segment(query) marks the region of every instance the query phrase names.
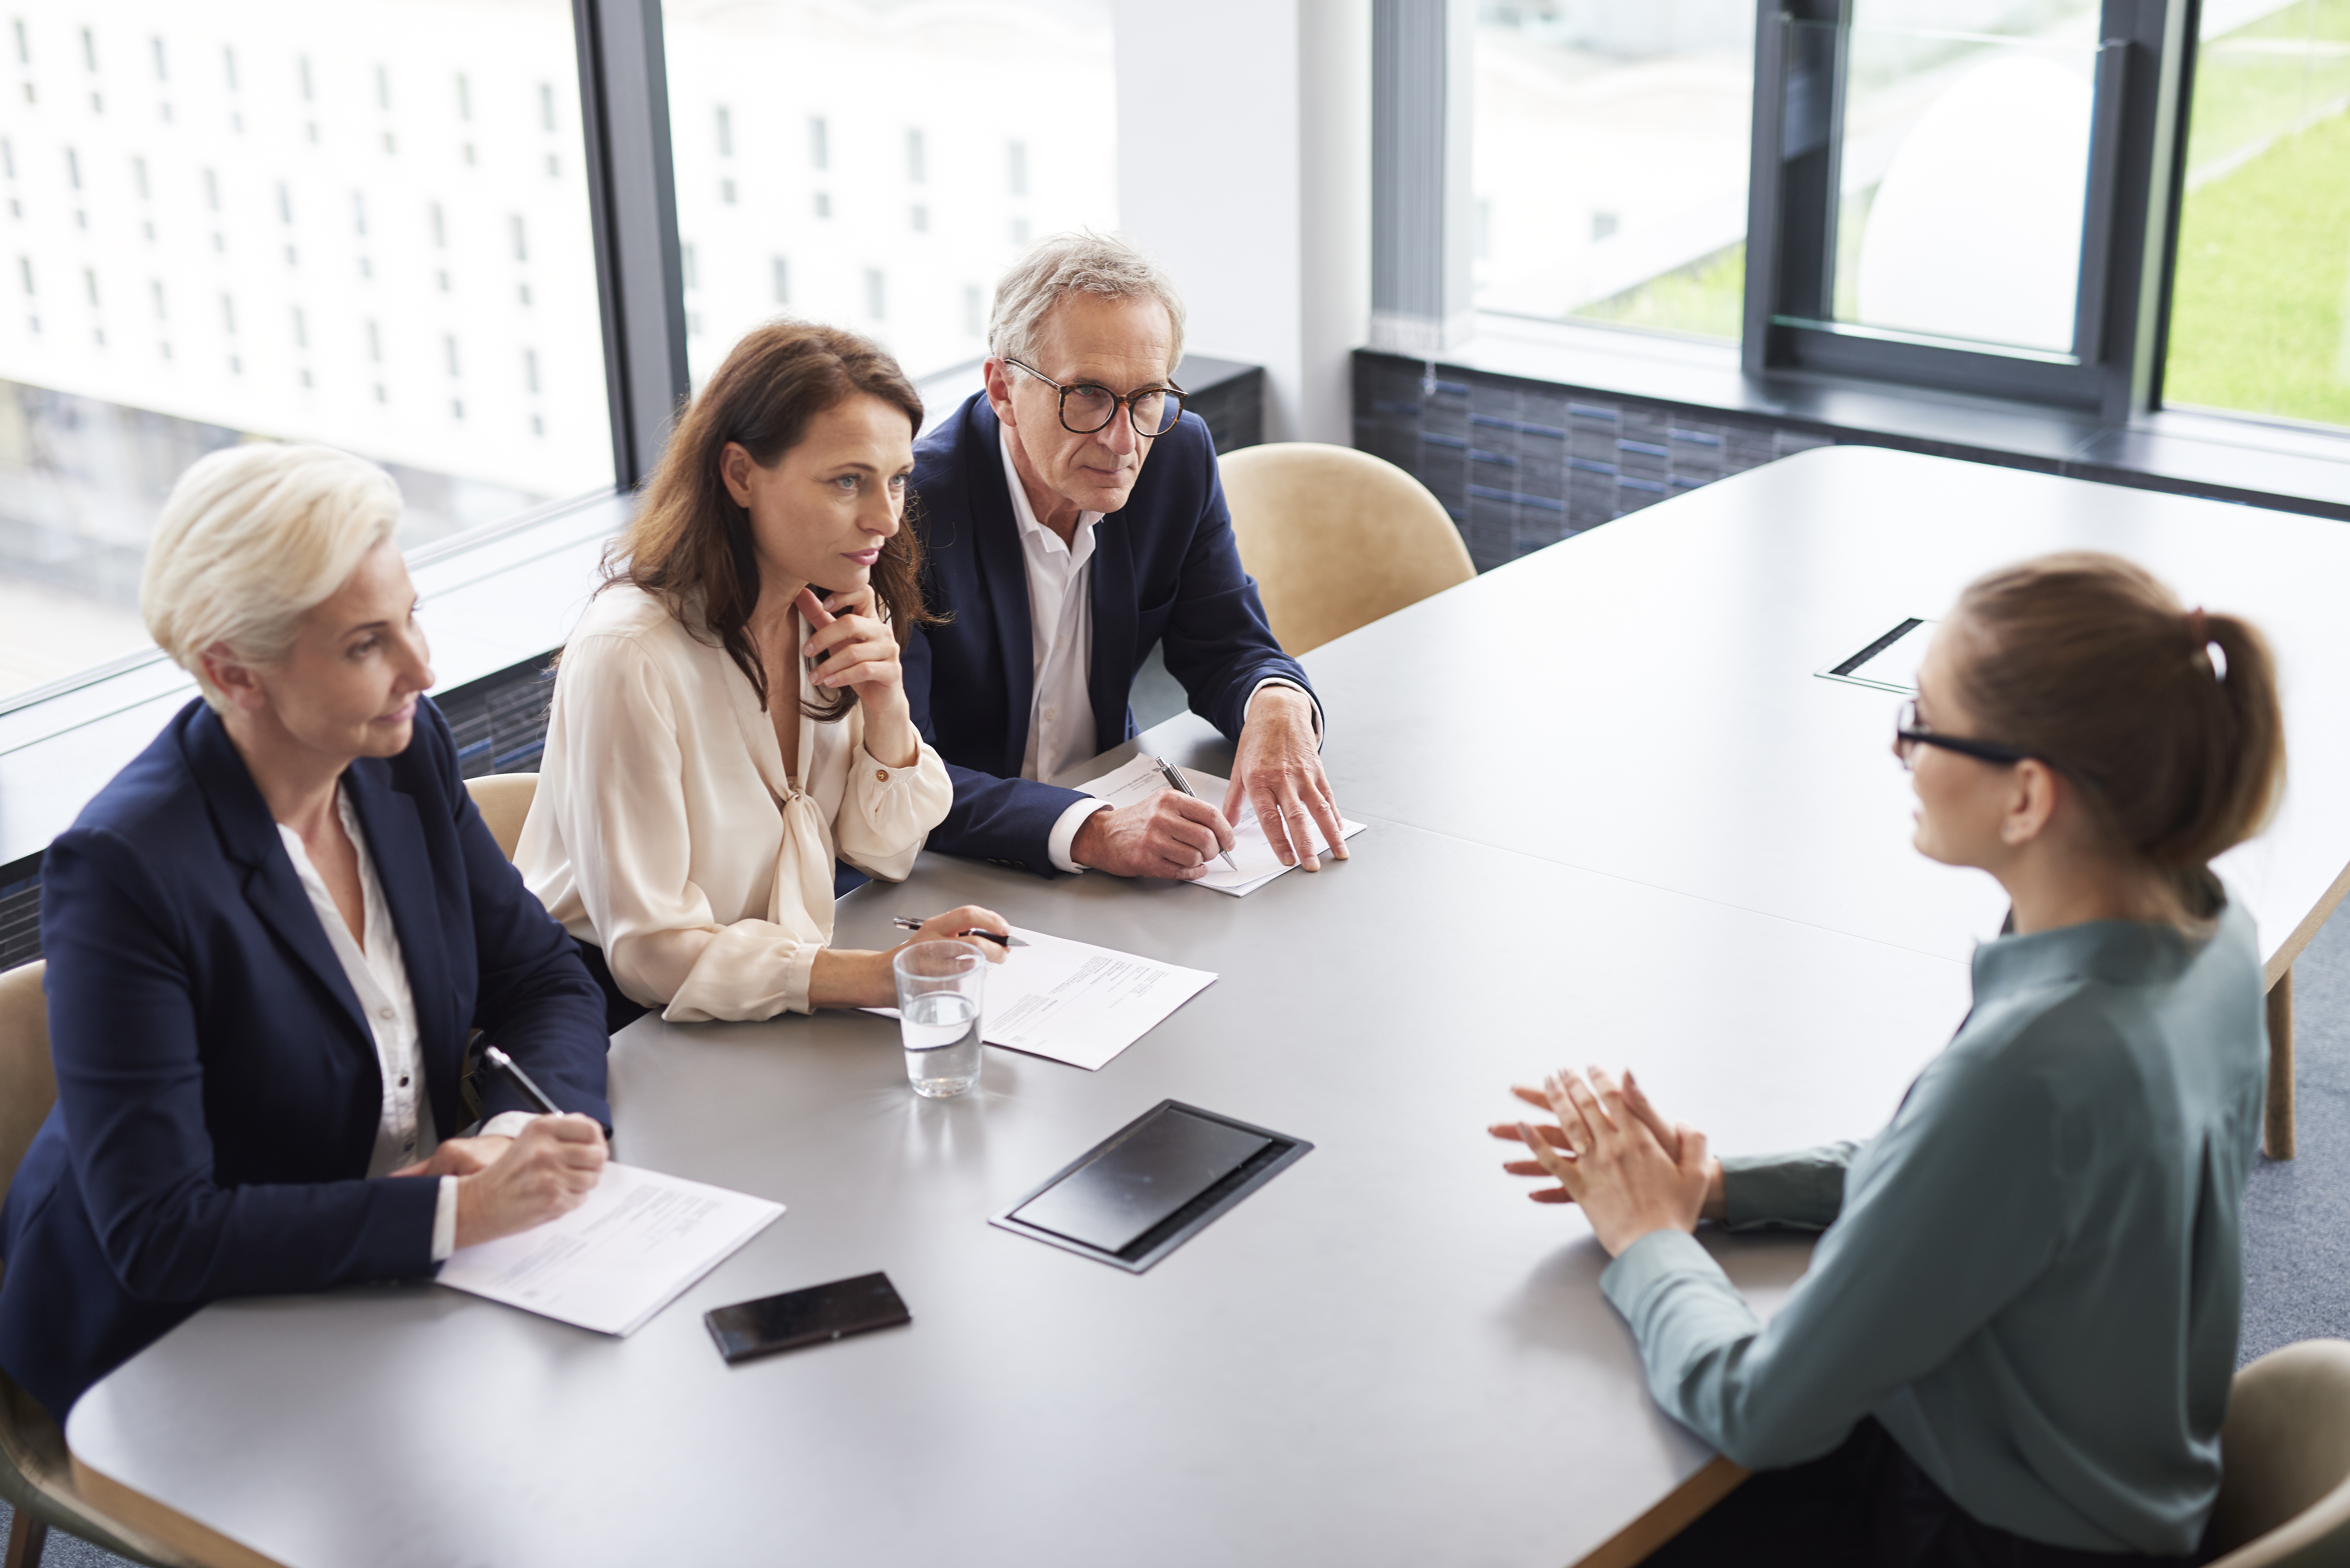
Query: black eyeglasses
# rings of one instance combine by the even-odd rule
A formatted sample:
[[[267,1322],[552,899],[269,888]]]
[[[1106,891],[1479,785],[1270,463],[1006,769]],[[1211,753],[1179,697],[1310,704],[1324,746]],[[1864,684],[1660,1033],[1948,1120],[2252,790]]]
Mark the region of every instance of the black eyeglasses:
[[[1137,434],[1149,438],[1164,434],[1179,422],[1187,393],[1170,384],[1143,389],[1121,396],[1094,382],[1063,385],[1017,359],[1006,358],[1006,362],[1058,392],[1060,423],[1072,433],[1092,434],[1107,427],[1123,403]]]
[[[2033,753],[1996,742],[1941,734],[1925,727],[1918,715],[1917,701],[1913,699],[1903,703],[1897,718],[1895,753],[1906,769],[1912,766],[1915,749],[1919,744],[1931,745],[1996,764],[2010,765],[2035,756]]]

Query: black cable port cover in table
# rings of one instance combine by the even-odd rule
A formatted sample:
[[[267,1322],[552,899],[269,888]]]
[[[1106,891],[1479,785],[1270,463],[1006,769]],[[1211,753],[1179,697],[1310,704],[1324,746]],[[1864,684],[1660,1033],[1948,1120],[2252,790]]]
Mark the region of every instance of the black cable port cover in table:
[[[1313,1146],[1306,1142],[1168,1099],[1097,1146],[992,1220],[998,1226],[1139,1273],[1153,1264]]]

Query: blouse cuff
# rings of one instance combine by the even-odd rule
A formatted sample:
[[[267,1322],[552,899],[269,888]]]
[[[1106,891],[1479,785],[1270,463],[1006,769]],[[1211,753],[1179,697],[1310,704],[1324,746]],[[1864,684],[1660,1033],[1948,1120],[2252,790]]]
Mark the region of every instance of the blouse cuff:
[[[1639,1238],[1625,1249],[1603,1272],[1600,1281],[1603,1293],[1634,1328],[1637,1336],[1641,1329],[1640,1309],[1658,1289],[1678,1278],[1699,1276],[1728,1284],[1717,1262],[1692,1234],[1668,1227]]]
[[[1762,1156],[1723,1156],[1725,1224],[1733,1231],[1773,1225],[1823,1231],[1837,1219],[1843,1204],[1846,1169],[1857,1146],[1841,1142],[1786,1154]]]
[[[439,1179],[430,1260],[436,1265],[449,1258],[454,1252],[458,1202],[458,1178],[444,1176]]]

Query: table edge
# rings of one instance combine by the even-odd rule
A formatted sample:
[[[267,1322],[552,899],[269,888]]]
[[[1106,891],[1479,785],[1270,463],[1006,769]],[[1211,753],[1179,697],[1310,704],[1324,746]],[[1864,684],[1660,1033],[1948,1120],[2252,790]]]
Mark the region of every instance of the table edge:
[[[76,1487],[94,1507],[181,1552],[205,1568],[287,1568],[276,1560],[265,1555],[96,1469],[69,1449],[68,1455]]]
[[[1575,1563],[1571,1568],[1633,1568],[1681,1532],[1745,1480],[1751,1472],[1724,1457],[1716,1456],[1666,1496]]]
[[[2350,891],[2350,864],[2346,864],[2323,895],[2264,964],[2263,988],[2272,988],[2282,979]]]

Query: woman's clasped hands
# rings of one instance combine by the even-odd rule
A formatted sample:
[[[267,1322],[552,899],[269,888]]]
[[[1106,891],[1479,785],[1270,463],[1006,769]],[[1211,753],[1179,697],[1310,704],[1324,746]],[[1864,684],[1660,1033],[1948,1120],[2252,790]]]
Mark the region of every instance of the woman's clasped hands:
[[[1535,1158],[1505,1162],[1503,1168],[1514,1176],[1554,1178],[1559,1185],[1528,1194],[1536,1202],[1581,1204],[1600,1243],[1613,1257],[1652,1231],[1672,1229],[1692,1233],[1700,1219],[1724,1218],[1721,1166],[1708,1154],[1705,1134],[1685,1124],[1667,1122],[1627,1071],[1620,1087],[1611,1075],[1595,1065],[1586,1076],[1566,1069],[1547,1077],[1540,1089],[1518,1086],[1512,1091],[1522,1100],[1553,1113],[1557,1124],[1499,1123],[1488,1127],[1492,1137],[1523,1144]]]

